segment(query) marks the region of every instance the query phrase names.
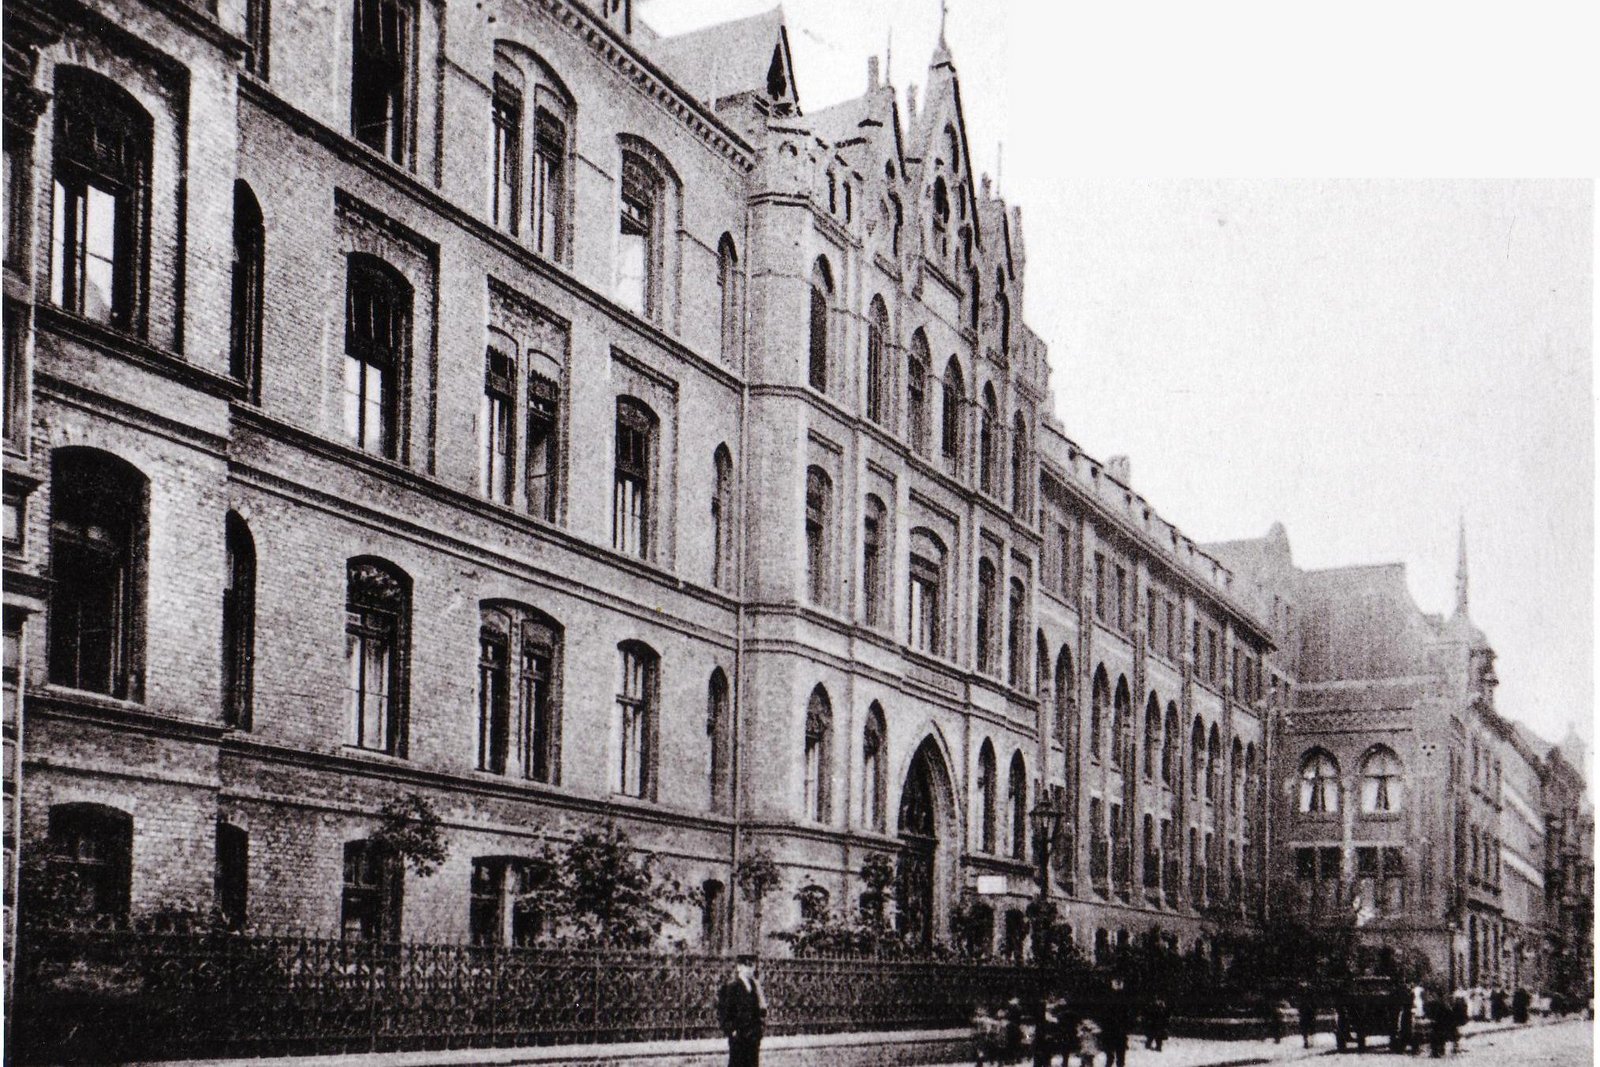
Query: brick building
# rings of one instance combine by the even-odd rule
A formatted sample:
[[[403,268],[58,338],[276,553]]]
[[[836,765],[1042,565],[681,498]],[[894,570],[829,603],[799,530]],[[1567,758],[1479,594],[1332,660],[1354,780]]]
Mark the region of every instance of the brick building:
[[[662,39],[622,0],[450,6],[419,0],[347,0],[314,8],[259,0],[32,3],[7,3],[5,573],[8,754],[20,750],[21,854],[79,874],[91,907],[118,914],[213,900],[237,921],[342,930],[347,936],[518,937],[511,902],[541,841],[613,821],[706,897],[676,933],[716,949],[751,935],[730,880],[742,854],[769,849],[785,875],[767,930],[793,925],[795,890],[813,884],[851,908],[865,856],[895,857],[899,922],[916,936],[944,938],[956,906],[991,915],[994,945],[1019,949],[1034,884],[1027,814],[1042,797],[1067,805],[1053,885],[1091,952],[1157,925],[1195,939],[1200,905],[1243,901],[1262,862],[1262,627],[1229,594],[1230,575],[1129,490],[1127,472],[1082,455],[1053,421],[1044,346],[1022,321],[1022,221],[969,166],[955,65],[941,42],[920,95],[882,84],[874,63],[860,98],[808,115],[799,108],[781,13]],[[371,839],[383,802],[416,792],[442,812],[451,858],[430,878],[408,874]]]
[[[1276,524],[1265,538],[1210,546],[1215,555],[1235,567],[1259,610],[1286,621],[1269,662],[1289,664],[1296,686],[1271,725],[1275,748],[1273,801],[1274,879],[1291,892],[1281,898],[1317,921],[1351,926],[1370,946],[1403,946],[1426,956],[1434,972],[1455,986],[1577,988],[1557,979],[1556,958],[1591,960],[1588,932],[1574,937],[1592,892],[1592,873],[1569,840],[1574,885],[1566,931],[1557,932],[1559,890],[1553,886],[1552,819],[1590,820],[1581,785],[1562,794],[1553,781],[1581,782],[1557,749],[1495,709],[1495,651],[1470,617],[1465,533],[1461,540],[1455,608],[1449,618],[1420,610],[1407,589],[1403,564],[1303,570],[1294,564],[1285,529]]]

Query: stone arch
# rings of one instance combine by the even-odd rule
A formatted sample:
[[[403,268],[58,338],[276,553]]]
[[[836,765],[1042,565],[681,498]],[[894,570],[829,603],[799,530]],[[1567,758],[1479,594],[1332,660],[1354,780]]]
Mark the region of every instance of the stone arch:
[[[957,890],[958,858],[961,848],[957,801],[946,752],[935,734],[929,733],[917,747],[910,760],[903,781],[897,827],[901,841],[896,890],[898,919],[902,932],[918,943],[929,944],[947,925],[949,906]]]

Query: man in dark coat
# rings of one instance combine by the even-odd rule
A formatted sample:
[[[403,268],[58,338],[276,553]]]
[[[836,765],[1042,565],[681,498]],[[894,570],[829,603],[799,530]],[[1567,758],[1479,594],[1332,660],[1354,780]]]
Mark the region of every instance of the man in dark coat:
[[[1301,992],[1298,1005],[1299,1028],[1303,1041],[1303,1047],[1310,1048],[1312,1037],[1316,1030],[1318,1007],[1314,991],[1308,984]]]
[[[1524,1024],[1528,1022],[1531,997],[1527,990],[1519,986],[1513,993],[1511,1000],[1511,1010],[1513,1021],[1518,1024]]]
[[[1128,1037],[1133,1021],[1133,1010],[1121,976],[1113,976],[1099,1006],[1100,1044],[1106,1055],[1106,1067],[1125,1067]]]
[[[767,1009],[765,995],[754,973],[756,956],[743,953],[736,958],[734,976],[722,985],[717,1001],[719,1023],[729,1042],[729,1067],[758,1067],[760,1042],[763,1036]]]

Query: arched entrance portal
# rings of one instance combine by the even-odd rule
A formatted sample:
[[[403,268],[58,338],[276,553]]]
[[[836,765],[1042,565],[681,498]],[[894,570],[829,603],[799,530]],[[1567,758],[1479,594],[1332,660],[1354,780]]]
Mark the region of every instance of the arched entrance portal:
[[[940,886],[949,880],[954,831],[951,786],[944,759],[932,736],[923,740],[911,762],[902,791],[898,826],[901,844],[896,889],[898,924],[901,933],[915,944],[931,945],[941,919],[947,894],[941,893]]]

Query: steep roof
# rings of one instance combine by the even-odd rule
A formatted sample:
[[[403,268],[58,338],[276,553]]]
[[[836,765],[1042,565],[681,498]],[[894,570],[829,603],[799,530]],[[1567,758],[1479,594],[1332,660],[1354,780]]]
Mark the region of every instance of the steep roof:
[[[780,6],[750,17],[719,23],[670,37],[659,37],[649,46],[650,55],[697,99],[712,105],[728,96],[752,90],[765,94],[775,49],[779,54],[789,98],[797,100],[783,11]]]
[[[1301,683],[1415,676],[1431,672],[1430,645],[1438,639],[1437,629],[1415,603],[1407,586],[1404,563],[1305,571],[1301,583],[1302,600],[1297,611],[1303,634],[1298,672]]]

